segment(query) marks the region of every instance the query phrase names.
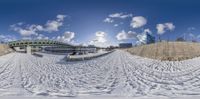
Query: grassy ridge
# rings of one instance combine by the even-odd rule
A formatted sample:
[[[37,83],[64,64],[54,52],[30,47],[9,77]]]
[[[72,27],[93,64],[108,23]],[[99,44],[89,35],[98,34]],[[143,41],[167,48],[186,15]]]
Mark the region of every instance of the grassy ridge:
[[[9,46],[4,44],[0,44],[0,56],[3,55],[7,54],[8,53],[12,52],[12,50]]]
[[[153,44],[139,46],[137,47],[126,49],[126,50],[132,54],[144,57],[155,59],[164,60],[173,61],[177,61],[189,59],[200,56],[200,43],[184,42],[161,42]]]

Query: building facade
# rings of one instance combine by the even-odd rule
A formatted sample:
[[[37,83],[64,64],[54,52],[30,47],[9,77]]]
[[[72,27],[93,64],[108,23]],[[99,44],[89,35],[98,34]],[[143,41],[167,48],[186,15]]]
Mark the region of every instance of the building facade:
[[[148,33],[146,33],[146,44],[156,43],[155,42],[155,37]]]
[[[119,46],[121,48],[129,48],[133,46],[132,43],[120,43]]]

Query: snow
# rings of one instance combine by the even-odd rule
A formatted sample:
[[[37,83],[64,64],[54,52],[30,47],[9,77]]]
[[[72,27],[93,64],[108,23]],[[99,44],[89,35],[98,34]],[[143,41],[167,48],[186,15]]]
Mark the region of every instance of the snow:
[[[109,98],[123,98],[127,99],[133,97],[141,99],[151,98],[153,99],[163,97],[167,98],[171,98],[175,97],[180,99],[184,97],[199,97],[200,93],[200,57],[194,58],[189,60],[179,61],[162,61],[139,57],[140,56],[134,56],[126,52],[120,50],[116,50],[116,51],[104,56],[90,60],[85,61],[67,62],[62,59],[66,56],[65,55],[61,55],[42,53],[43,57],[35,57],[37,56],[21,53],[11,53],[0,57],[0,98],[7,98],[7,99],[15,97],[22,99],[27,97],[35,99],[42,97],[54,97],[59,98],[66,97],[68,98],[73,97],[77,99],[85,98],[83,97],[94,99],[94,97],[98,99],[102,97]]]
[[[80,60],[78,61],[84,60],[88,60],[102,56],[103,56],[112,52],[113,51],[100,51],[96,53],[91,53],[80,55],[70,55],[66,57],[66,61],[77,61]]]

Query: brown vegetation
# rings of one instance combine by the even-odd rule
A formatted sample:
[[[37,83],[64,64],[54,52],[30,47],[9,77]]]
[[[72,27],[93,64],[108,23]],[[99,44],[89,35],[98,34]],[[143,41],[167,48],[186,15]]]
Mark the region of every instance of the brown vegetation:
[[[8,45],[0,44],[0,56],[3,55],[7,54],[13,51]]]
[[[144,57],[155,59],[161,60],[176,61],[184,60],[189,59],[200,56],[200,43],[184,42],[161,42],[159,43],[152,44],[146,45],[144,45],[132,48],[126,49],[126,50],[132,54]]]

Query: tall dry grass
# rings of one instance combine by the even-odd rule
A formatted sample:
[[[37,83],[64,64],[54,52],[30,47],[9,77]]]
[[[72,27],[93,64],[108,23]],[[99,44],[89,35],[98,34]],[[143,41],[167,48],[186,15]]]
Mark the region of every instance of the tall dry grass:
[[[144,45],[127,49],[126,50],[132,54],[144,57],[155,59],[164,60],[173,61],[177,61],[189,59],[200,56],[200,43],[184,42],[159,42],[154,44]]]
[[[4,44],[0,44],[0,56],[3,55],[7,54],[13,51],[9,46]]]

